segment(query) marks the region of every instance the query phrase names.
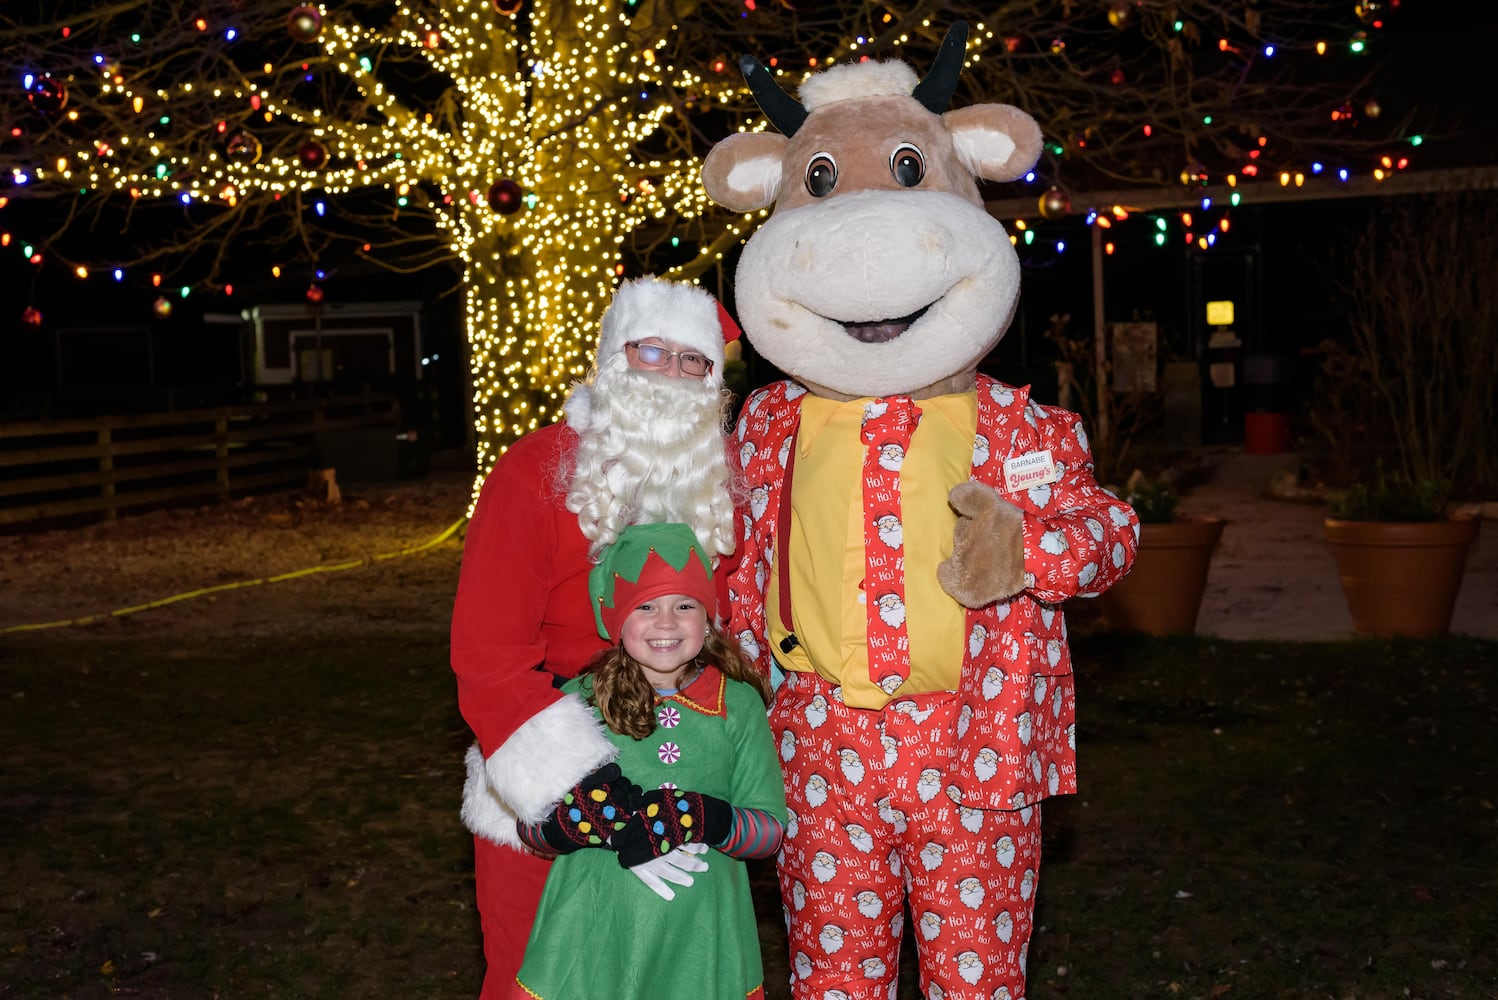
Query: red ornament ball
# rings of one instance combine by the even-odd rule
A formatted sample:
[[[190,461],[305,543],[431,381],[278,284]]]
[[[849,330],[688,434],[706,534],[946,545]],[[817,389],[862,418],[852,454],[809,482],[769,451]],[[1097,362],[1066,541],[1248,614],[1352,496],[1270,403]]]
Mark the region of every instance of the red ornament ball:
[[[1126,73],[1120,68],[1114,68],[1109,75],[1109,83],[1115,86],[1122,86],[1126,81]]]
[[[27,91],[27,101],[38,111],[47,115],[57,114],[68,102],[68,90],[65,84],[49,76],[36,77]]]
[[[509,215],[519,210],[523,204],[524,192],[520,185],[511,179],[502,179],[491,186],[487,194],[487,201],[492,210],[504,215]]]
[[[1038,203],[1039,212],[1045,219],[1052,220],[1063,217],[1070,213],[1071,207],[1069,196],[1061,189],[1057,187],[1051,187],[1041,196]]]
[[[325,294],[324,290],[317,284],[312,284],[308,288],[305,294],[306,300],[313,305],[321,304],[324,300]]]
[[[254,134],[244,129],[235,129],[228,134],[225,140],[224,157],[231,162],[252,165],[258,162],[262,154],[262,145]]]
[[[297,150],[297,158],[300,165],[306,170],[319,170],[326,165],[328,158],[328,152],[326,148],[320,141],[313,139],[302,143]]]
[[[169,318],[174,308],[171,300],[163,296],[155,300],[152,307],[154,315],[161,319]]]
[[[518,13],[523,5],[523,0],[492,0],[494,9],[501,14],[512,15]]]
[[[313,41],[320,35],[323,24],[322,13],[313,6],[301,5],[292,9],[287,18],[287,31],[295,41],[305,43]]]
[[[32,306],[28,306],[22,311],[21,318],[22,323],[29,327],[36,328],[40,326],[43,320],[43,315],[41,311]]]

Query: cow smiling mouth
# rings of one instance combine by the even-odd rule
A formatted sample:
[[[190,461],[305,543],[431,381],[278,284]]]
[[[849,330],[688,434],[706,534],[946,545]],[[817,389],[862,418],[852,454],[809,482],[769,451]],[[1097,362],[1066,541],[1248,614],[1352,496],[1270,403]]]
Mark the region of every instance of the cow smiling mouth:
[[[868,322],[842,324],[848,335],[860,342],[872,344],[888,342],[902,335],[909,326],[921,318],[930,309],[929,305],[905,317],[894,319],[885,319]]]

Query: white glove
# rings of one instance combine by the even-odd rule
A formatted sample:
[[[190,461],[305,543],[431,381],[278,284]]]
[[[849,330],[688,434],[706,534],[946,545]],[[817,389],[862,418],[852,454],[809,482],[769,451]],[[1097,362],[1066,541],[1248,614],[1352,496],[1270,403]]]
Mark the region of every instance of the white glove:
[[[705,871],[709,867],[706,859],[700,856],[710,849],[706,843],[690,842],[678,847],[666,854],[628,869],[638,877],[649,888],[663,899],[669,901],[674,898],[675,892],[665,883],[669,882],[683,887],[692,885],[694,880],[691,873]]]

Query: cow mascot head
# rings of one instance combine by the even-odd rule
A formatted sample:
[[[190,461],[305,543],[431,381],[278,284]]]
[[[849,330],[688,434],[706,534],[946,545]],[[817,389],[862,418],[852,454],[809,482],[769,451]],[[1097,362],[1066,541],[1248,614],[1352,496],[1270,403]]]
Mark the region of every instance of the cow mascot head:
[[[1025,175],[1041,152],[1041,132],[1032,117],[1010,105],[980,104],[946,111],[962,66],[967,28],[959,23],[950,31],[929,74],[918,82],[913,69],[901,62],[862,62],[832,68],[804,82],[799,103],[780,90],[763,66],[747,55],[741,64],[762,111],[782,133],[735,133],[713,148],[702,175],[708,196],[733,211],[749,213],[774,205],[773,214],[748,241],[738,267],[734,292],[740,320],[756,351],[814,392],[844,398],[941,392],[967,377],[1004,334],[1017,302],[1020,267],[1004,227],[985,211],[975,178],[1007,182]]]

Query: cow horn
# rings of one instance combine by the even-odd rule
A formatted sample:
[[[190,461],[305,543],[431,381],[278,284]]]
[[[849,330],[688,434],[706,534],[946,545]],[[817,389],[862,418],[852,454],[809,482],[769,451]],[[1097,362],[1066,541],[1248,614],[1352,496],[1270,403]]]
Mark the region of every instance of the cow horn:
[[[951,27],[944,38],[932,67],[912,92],[912,96],[931,112],[938,115],[943,114],[955,91],[960,73],[963,67],[968,29],[965,21],[957,21]]]
[[[804,106],[782,90],[769,73],[754,56],[744,55],[738,60],[741,70],[758,105],[769,121],[787,137],[793,136],[809,115]]]

